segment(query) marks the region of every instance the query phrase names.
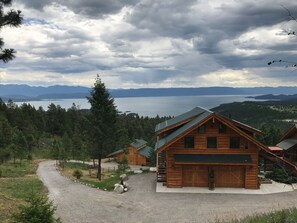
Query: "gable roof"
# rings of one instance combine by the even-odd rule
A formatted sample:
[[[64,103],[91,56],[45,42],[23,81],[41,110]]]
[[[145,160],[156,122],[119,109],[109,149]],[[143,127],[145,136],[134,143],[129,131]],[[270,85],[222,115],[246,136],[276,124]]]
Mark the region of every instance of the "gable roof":
[[[288,138],[290,139],[286,139],[277,144],[277,146],[283,149],[283,150],[287,150],[291,148],[297,144],[297,139]]]
[[[297,132],[297,124],[294,124],[283,136],[280,140],[280,142],[288,138],[293,134],[295,133],[293,132]]]
[[[197,127],[202,125],[210,119],[212,118],[216,118],[216,119],[240,134],[242,136],[247,139],[251,141],[260,147],[266,150],[267,148],[262,144],[249,135],[239,128],[239,126],[232,120],[218,114],[212,112],[208,110],[204,109],[204,112],[201,113],[195,118],[179,128],[167,136],[157,141],[155,145],[155,150],[157,150],[161,151],[165,149],[178,140]],[[244,124],[246,127],[253,128],[249,126]],[[260,132],[262,131],[258,130],[256,130]],[[198,107],[201,109],[203,108]]]
[[[150,147],[148,146],[144,146],[146,147],[141,148],[137,151],[139,154],[144,156],[148,158],[149,158],[151,151],[152,150],[154,150]]]
[[[187,112],[180,115],[176,116],[173,118],[160,123],[156,125],[155,130],[155,132],[159,133],[173,128],[181,125],[206,112],[212,113],[212,112],[208,110],[201,107],[195,107],[195,108]]]
[[[155,150],[157,150],[164,146],[168,143],[175,139],[176,138],[180,135],[186,132],[194,126],[198,125],[200,123],[207,118],[213,114],[207,111],[205,111],[205,112],[201,114],[197,117],[183,126],[172,133],[156,142],[155,146]]]
[[[145,140],[141,139],[137,139],[129,145],[132,145],[130,146],[137,148],[137,149],[141,148],[147,144],[147,142]]]

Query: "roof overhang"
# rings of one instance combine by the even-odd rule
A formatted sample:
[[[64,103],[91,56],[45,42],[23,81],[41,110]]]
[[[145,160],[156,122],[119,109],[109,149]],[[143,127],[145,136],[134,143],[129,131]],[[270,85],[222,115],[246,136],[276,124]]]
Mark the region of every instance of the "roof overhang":
[[[253,164],[252,161],[251,155],[245,154],[174,154],[174,158],[175,164],[185,164],[183,165],[189,164],[210,165],[245,165],[249,166]]]

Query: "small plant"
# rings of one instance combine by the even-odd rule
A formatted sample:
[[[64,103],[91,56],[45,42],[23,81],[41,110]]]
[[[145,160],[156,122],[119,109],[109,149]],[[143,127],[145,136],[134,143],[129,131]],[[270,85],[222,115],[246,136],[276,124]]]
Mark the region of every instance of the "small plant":
[[[124,172],[128,169],[130,168],[128,164],[128,161],[125,153],[124,153],[121,161],[118,166],[118,171],[120,172]]]
[[[54,219],[54,212],[56,208],[54,207],[52,202],[48,200],[45,196],[37,195],[39,194],[34,194],[28,199],[29,205],[23,206],[25,205],[23,205],[19,207],[20,211],[17,213],[13,215],[13,222],[16,223],[42,223],[40,222],[47,223],[55,223],[62,222],[58,219]]]
[[[74,170],[72,175],[78,179],[80,179],[83,175],[82,171],[77,169],[75,170]]]

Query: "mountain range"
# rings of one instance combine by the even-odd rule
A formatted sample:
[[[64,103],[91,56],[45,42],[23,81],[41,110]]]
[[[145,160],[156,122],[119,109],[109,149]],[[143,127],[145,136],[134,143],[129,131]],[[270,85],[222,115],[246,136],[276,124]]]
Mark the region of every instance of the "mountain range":
[[[279,94],[288,95],[297,94],[297,86],[295,87],[253,87],[245,88],[223,87],[210,87],[188,88],[150,88],[128,89],[109,89],[110,94],[114,97],[151,97],[174,96],[183,96],[206,95],[248,95]],[[0,83],[0,97],[5,101],[11,99],[16,102],[19,101],[40,100],[47,99],[61,99],[84,98],[90,94],[91,88],[79,86],[72,86],[56,85],[48,87],[10,84],[5,85]]]

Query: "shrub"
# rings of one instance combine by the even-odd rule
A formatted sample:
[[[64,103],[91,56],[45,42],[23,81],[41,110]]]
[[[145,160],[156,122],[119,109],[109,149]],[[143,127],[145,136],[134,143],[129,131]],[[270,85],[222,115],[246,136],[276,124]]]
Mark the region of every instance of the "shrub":
[[[266,174],[265,177],[266,177],[275,181],[278,182],[291,184],[292,183],[296,183],[297,181],[296,177],[288,173],[283,169],[282,169],[276,168],[278,169],[275,169],[271,172]]]
[[[80,179],[83,175],[82,171],[77,169],[75,170],[74,170],[72,175],[78,179]]]
[[[29,206],[25,206],[23,205],[19,207],[20,211],[16,214],[13,215],[13,222],[16,223],[53,223],[60,222],[60,220],[54,218],[54,212],[56,208],[54,207],[52,202],[45,197],[37,194],[33,194],[27,201],[29,202]]]
[[[118,166],[118,171],[120,172],[124,172],[128,169],[130,168],[128,164],[128,161],[125,153],[124,153],[121,161]]]

